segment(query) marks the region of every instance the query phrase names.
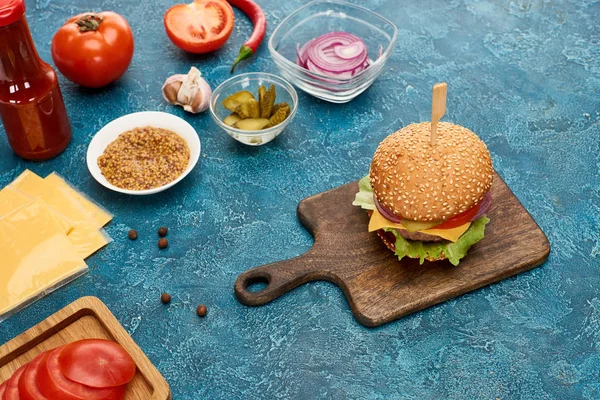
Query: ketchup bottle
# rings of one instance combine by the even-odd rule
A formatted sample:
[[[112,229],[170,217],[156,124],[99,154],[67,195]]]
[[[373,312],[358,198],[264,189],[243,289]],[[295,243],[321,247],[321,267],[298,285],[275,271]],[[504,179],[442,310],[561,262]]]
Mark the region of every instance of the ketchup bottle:
[[[66,148],[71,138],[71,127],[60,90],[56,73],[51,66],[40,59],[34,45],[25,16],[25,7],[24,0],[0,0],[0,116],[8,137],[9,144],[15,153],[24,159],[33,160],[45,160],[56,156]]]

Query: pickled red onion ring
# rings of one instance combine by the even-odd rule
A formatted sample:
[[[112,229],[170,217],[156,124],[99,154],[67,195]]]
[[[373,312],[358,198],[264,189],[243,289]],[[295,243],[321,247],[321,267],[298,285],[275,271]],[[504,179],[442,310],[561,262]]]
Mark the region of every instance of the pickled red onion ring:
[[[488,192],[479,204],[479,209],[477,213],[470,221],[474,221],[480,218],[486,214],[490,209],[493,203],[491,194],[492,193]]]
[[[376,197],[374,195],[374,202],[377,209],[382,216],[388,220],[395,223],[401,223],[402,219],[399,217],[395,216],[392,212],[388,210],[380,204]]]
[[[348,79],[368,68],[370,64],[367,47],[363,40],[356,36],[345,32],[332,32],[313,39],[304,44],[301,48],[299,43],[296,48],[297,59],[296,63],[302,67],[316,73],[329,76],[340,79]]]

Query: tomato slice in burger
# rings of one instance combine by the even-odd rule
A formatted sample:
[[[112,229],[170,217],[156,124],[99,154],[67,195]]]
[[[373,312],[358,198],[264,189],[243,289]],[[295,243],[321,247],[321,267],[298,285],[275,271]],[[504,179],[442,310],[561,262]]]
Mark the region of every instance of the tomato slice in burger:
[[[101,388],[114,387],[124,385],[133,379],[136,371],[136,365],[133,359],[121,345],[112,341],[100,339],[85,339],[64,346],[58,358],[60,369],[64,376],[73,381],[92,387]]]
[[[19,394],[19,390],[18,385],[20,379],[28,364],[26,364],[15,371],[11,377],[6,383],[5,393],[3,395],[2,400],[20,400],[21,398]]]
[[[195,0],[191,3],[176,5],[170,8],[165,14],[164,23],[167,34],[171,41],[178,47],[186,51],[199,54],[213,51],[221,47],[228,40],[234,25],[234,11],[226,0]]]
[[[461,226],[471,221],[477,214],[480,208],[480,204],[478,204],[466,211],[457,215],[454,217],[442,223],[430,229],[449,229]]]
[[[38,386],[44,395],[49,399],[72,400],[123,400],[125,392],[125,386],[99,389],[80,384],[65,377],[60,370],[58,358],[63,346],[49,352],[44,366],[40,366],[37,380]]]
[[[37,382],[38,372],[41,364],[45,364],[48,352],[45,352],[40,354],[29,363],[19,381],[18,387],[21,400],[48,400],[42,393],[38,386]]]

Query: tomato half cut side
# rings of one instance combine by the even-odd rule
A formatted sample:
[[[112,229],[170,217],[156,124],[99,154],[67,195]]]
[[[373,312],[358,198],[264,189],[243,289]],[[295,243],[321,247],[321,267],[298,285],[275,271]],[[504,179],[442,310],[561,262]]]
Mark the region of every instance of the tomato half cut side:
[[[6,383],[6,387],[5,392],[2,398],[4,400],[20,400],[19,390],[18,385],[20,378],[25,370],[28,364],[25,364],[15,371],[11,377]]]
[[[48,354],[44,367],[40,366],[38,377],[38,386],[44,395],[51,400],[57,399],[64,400],[122,400],[124,397],[125,387],[106,388],[102,389],[89,387],[73,381],[65,377],[60,370],[58,358],[63,347],[59,347]]]
[[[8,381],[6,381],[1,384],[0,385],[0,399],[2,399],[4,394],[6,390],[6,388]]]
[[[37,378],[40,365],[45,364],[48,352],[45,352],[40,354],[30,362],[20,379],[18,384],[21,400],[48,400],[42,393],[38,387]]]
[[[470,209],[464,212],[459,214],[445,222],[430,229],[449,229],[458,227],[463,225],[471,221],[477,214],[481,205],[479,203]]]
[[[211,52],[221,47],[228,39],[233,29],[234,23],[234,14],[232,8],[226,0],[196,0],[189,4],[180,4],[172,7],[165,13],[164,23],[167,34],[171,41],[178,47],[186,51],[198,54]]]
[[[124,385],[132,380],[136,371],[136,365],[133,359],[122,346],[115,342],[101,339],[87,339],[75,342],[65,346],[60,353],[58,360],[61,372],[70,380],[92,387],[101,388],[114,387]]]

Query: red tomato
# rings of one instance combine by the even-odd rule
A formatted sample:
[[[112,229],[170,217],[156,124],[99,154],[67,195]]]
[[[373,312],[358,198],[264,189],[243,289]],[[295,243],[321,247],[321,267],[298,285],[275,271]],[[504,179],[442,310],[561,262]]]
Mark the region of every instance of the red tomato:
[[[83,86],[97,88],[104,86],[120,78],[128,68],[132,59],[134,48],[134,41],[130,26],[122,16],[113,12],[102,12],[97,14],[93,13],[82,14],[71,18],[57,31],[52,41],[52,56],[58,70],[68,79]]]
[[[58,358],[63,346],[51,351],[48,355],[46,360],[45,367],[40,367],[38,377],[38,386],[44,395],[49,399],[72,400],[123,400],[125,392],[125,386],[113,388],[106,388],[102,389],[89,387],[70,380],[63,375],[60,370]]]
[[[11,377],[6,383],[6,387],[5,392],[3,396],[3,400],[20,400],[20,398],[18,386],[19,380],[26,368],[27,364],[17,369]]]
[[[5,383],[0,384],[0,399],[2,399],[5,392],[6,391],[7,381],[3,382]]]
[[[475,217],[479,210],[481,204],[478,204],[466,211],[439,225],[430,229],[448,229],[457,227],[465,224],[470,221]]]
[[[167,34],[171,41],[178,47],[186,51],[197,54],[210,52],[219,48],[228,40],[234,25],[234,15],[232,7],[224,0],[195,0],[190,4],[180,4],[172,7],[165,13],[164,23]]]
[[[38,355],[35,359],[30,362],[22,375],[18,385],[21,400],[48,400],[41,392],[37,384],[37,378],[40,365],[45,365],[48,352],[45,352]]]
[[[92,387],[101,388],[114,387],[124,385],[132,380],[136,371],[136,365],[133,359],[121,345],[112,341],[100,339],[88,339],[77,341],[65,346],[60,353],[58,360],[61,372],[70,380]]]

